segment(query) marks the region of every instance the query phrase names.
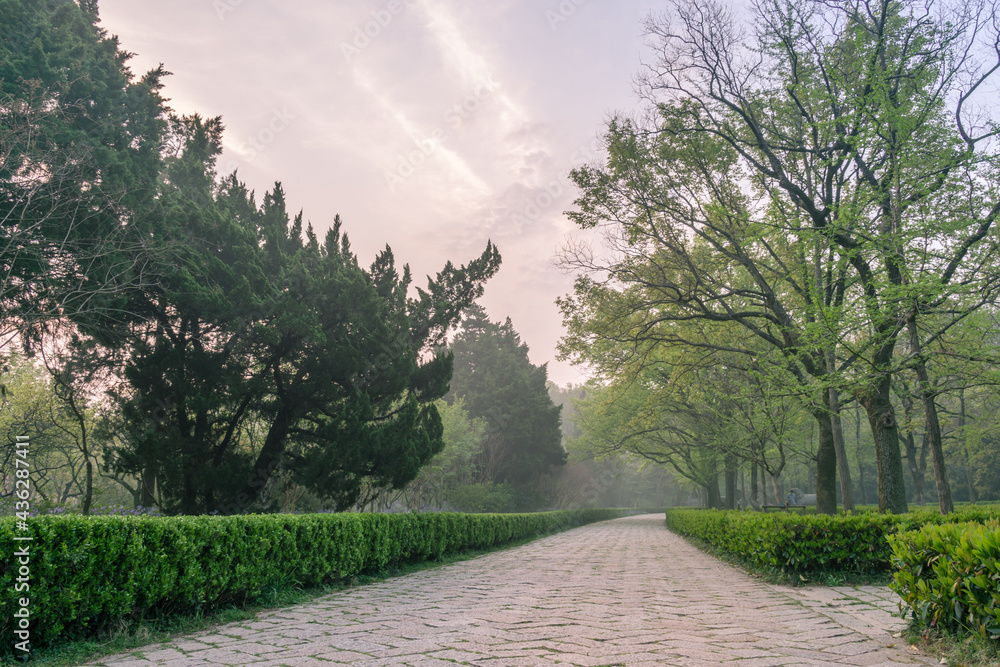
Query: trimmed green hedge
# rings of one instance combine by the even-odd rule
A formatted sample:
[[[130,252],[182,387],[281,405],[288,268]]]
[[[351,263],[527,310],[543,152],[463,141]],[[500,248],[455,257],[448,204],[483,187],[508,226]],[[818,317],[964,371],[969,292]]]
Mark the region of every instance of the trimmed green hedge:
[[[674,532],[702,540],[728,554],[767,570],[791,574],[843,572],[848,573],[870,574],[889,570],[892,552],[887,537],[895,533],[915,529],[923,525],[960,521],[984,522],[997,516],[997,510],[971,509],[944,517],[933,511],[921,511],[903,515],[888,515],[866,512],[844,515],[806,515],[695,509],[671,509],[666,512],[667,526]]]
[[[10,648],[14,637],[13,616],[21,596],[29,598],[31,644],[34,649],[61,640],[88,637],[120,619],[198,611],[229,603],[251,601],[272,590],[294,585],[313,586],[398,564],[428,560],[463,551],[484,549],[589,523],[624,516],[628,511],[588,509],[530,514],[459,514],[453,513],[281,515],[166,517],[116,517],[44,516],[30,519],[31,542],[15,542],[16,519],[0,517],[0,588],[0,641]],[[13,553],[25,544],[29,545],[30,591],[14,593],[18,566]]]
[[[971,632],[988,639],[1000,640],[1000,522],[992,521],[986,523],[927,525],[919,530],[890,536],[888,541],[892,548],[892,563],[897,568],[891,588],[901,596],[914,622],[923,627],[932,627],[960,635]]]

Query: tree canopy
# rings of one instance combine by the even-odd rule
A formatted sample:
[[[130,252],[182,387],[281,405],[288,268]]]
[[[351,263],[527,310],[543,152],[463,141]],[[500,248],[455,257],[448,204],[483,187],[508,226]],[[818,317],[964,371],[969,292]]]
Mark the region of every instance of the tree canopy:
[[[115,296],[119,289],[143,279],[129,253],[142,245],[146,239],[140,214],[153,206],[159,172],[166,110],[160,91],[165,71],[161,66],[137,78],[128,67],[130,56],[98,24],[96,3],[65,0],[22,1],[4,0],[0,5],[4,37],[0,44],[0,314],[3,320],[0,343],[6,345],[14,334],[28,334],[33,326],[56,317],[102,312],[106,316],[116,312]]]
[[[0,269],[0,314],[7,342],[16,336],[30,352],[56,345],[74,358],[52,372],[71,386],[97,373],[111,400],[101,427],[104,471],[136,479],[139,502],[173,513],[234,512],[268,508],[268,490],[288,479],[301,484],[340,510],[352,506],[364,487],[402,488],[442,446],[442,422],[434,403],[448,392],[453,357],[444,347],[449,332],[500,267],[500,254],[489,241],[481,256],[459,267],[449,262],[422,289],[414,285],[408,266],[399,267],[388,245],[366,268],[353,253],[339,216],[321,239],[301,214],[289,215],[280,182],[259,201],[234,174],[216,174],[224,129],[221,118],[176,115],[160,95],[162,66],[137,79],[128,68],[129,55],[99,27],[96,2],[2,0],[0,7],[4,36],[0,49]]]
[[[607,128],[608,165],[582,168],[573,173],[582,195],[572,216],[580,226],[605,228],[613,254],[605,259],[580,249],[566,253],[567,263],[581,272],[574,297],[562,303],[571,332],[564,349],[609,371],[625,360],[646,357],[650,346],[671,345],[736,353],[774,378],[789,373],[820,427],[816,488],[821,511],[833,510],[840,392],[860,402],[867,412],[877,454],[880,510],[907,511],[891,380],[906,367],[917,370],[929,423],[935,418],[930,378],[921,372],[927,346],[970,313],[993,300],[996,281],[997,154],[992,140],[998,128],[977,103],[977,94],[997,71],[997,32],[988,5],[879,1],[842,4],[762,2],[751,7],[755,28],[743,27],[728,8],[713,0],[679,0],[668,16],[651,18],[646,26],[659,51],[656,61],[641,78],[641,89],[654,104],[647,119],[614,118]],[[940,458],[939,494],[944,512],[950,507]],[[747,332],[777,354],[738,343]],[[909,346],[902,357],[897,350],[909,326]]]

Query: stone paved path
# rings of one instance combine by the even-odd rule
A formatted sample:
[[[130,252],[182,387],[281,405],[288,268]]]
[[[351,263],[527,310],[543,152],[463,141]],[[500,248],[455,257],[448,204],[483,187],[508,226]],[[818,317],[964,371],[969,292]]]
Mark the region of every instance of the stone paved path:
[[[900,625],[892,592],[880,587],[790,588],[764,584],[702,553],[665,529],[663,515],[646,515],[590,525],[542,539],[521,547],[325,596],[303,605],[260,614],[255,620],[222,626],[136,652],[102,659],[107,667],[227,665],[265,667],[344,664],[357,665],[475,665],[485,667],[516,665],[665,665],[688,666],[735,664],[747,667],[781,665],[866,665],[937,664],[936,660],[913,654],[903,641],[890,636]]]

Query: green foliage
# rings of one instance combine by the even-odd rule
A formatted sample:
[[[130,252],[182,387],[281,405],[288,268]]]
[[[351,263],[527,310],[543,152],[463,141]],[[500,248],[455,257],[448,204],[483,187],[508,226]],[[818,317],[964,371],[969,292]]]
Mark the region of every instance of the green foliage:
[[[443,349],[449,331],[501,264],[498,250],[489,242],[481,256],[459,267],[449,262],[422,289],[413,287],[409,267],[398,267],[388,246],[365,268],[352,251],[338,219],[322,239],[300,215],[289,215],[279,183],[259,203],[234,174],[219,180],[215,162],[222,149],[222,119],[171,115],[159,95],[162,67],[136,80],[127,66],[130,56],[98,25],[96,2],[0,0],[0,221],[0,329],[35,344],[57,322],[70,328],[56,341],[90,372],[103,371],[98,390],[111,392],[116,413],[106,426],[107,469],[132,481],[137,502],[173,513],[237,513],[269,505],[266,488],[276,473],[292,478],[341,510],[354,504],[364,488],[401,489],[442,446],[442,422],[433,403],[448,391],[452,359]],[[84,445],[89,481],[93,461]]]
[[[403,563],[424,561],[466,550],[489,548],[587,523],[621,517],[625,511],[592,509],[531,514],[341,514],[168,517],[37,517],[32,519],[30,591],[6,595],[0,602],[0,637],[7,647],[12,646],[12,615],[19,596],[30,598],[32,646],[89,636],[123,618],[193,612],[233,602],[249,602],[272,589],[293,586],[314,586]],[[9,555],[26,542],[15,542],[15,519],[0,518],[0,550]],[[0,564],[0,588],[12,592],[16,575],[12,557]]]
[[[985,522],[998,516],[998,511],[989,509],[970,509],[948,516],[929,511],[897,515],[868,512],[843,515],[797,515],[786,513],[741,512],[694,509],[669,509],[666,514],[667,527],[680,534],[700,539],[728,554],[766,570],[788,574],[827,574],[834,572],[869,574],[889,570],[893,551],[888,538],[894,534],[923,526],[959,521]]]
[[[132,351],[122,366],[125,380],[116,392],[123,419],[120,442],[111,450],[114,470],[141,477],[150,505],[154,486],[166,513],[239,513],[268,506],[264,489],[278,470],[341,510],[354,505],[365,488],[400,489],[443,447],[441,419],[433,402],[446,394],[452,358],[439,347],[462,310],[482,294],[483,283],[499,269],[500,255],[489,242],[483,255],[458,269],[450,263],[412,297],[409,267],[398,270],[387,246],[366,270],[352,252],[338,217],[322,243],[301,215],[289,216],[280,183],[265,195],[261,207],[233,174],[217,186],[211,177],[221,145],[221,122],[194,118],[172,119],[171,130],[180,149],[168,162],[162,193],[160,251],[147,262],[163,277],[153,288],[131,292],[128,311],[136,316],[106,347]],[[105,363],[121,365],[113,353]]]
[[[8,470],[14,470],[15,436],[28,436],[31,442],[32,470],[32,484],[38,507],[64,504],[83,494],[83,471],[85,462],[79,446],[80,436],[78,428],[65,406],[57,397],[48,374],[29,360],[16,356],[7,359],[7,370],[0,369],[0,441],[0,463]],[[14,480],[12,475],[0,484],[0,497],[10,497],[14,490]],[[92,415],[88,412],[83,415],[86,423],[90,424]]]
[[[517,500],[517,495],[513,487],[507,484],[497,484],[492,481],[455,487],[446,496],[448,503],[458,511],[478,513],[503,512],[513,511]]]
[[[452,491],[475,481],[476,469],[476,459],[482,450],[486,439],[486,425],[483,420],[470,418],[461,399],[457,399],[450,405],[443,400],[436,401],[435,406],[442,419],[444,448],[422,467],[416,478],[407,485],[403,495],[407,508],[412,510],[439,509],[445,508],[446,499]],[[470,511],[465,507],[452,504],[452,508],[461,511]]]
[[[457,269],[450,263],[413,298],[408,266],[398,272],[391,249],[383,250],[367,270],[360,265],[337,218],[322,244],[300,215],[289,217],[281,184],[265,195],[261,207],[233,175],[216,188],[210,178],[221,143],[221,124],[196,118],[176,120],[172,127],[183,150],[168,165],[161,244],[179,248],[151,262],[165,275],[155,288],[133,293],[129,311],[138,315],[110,346],[134,351],[124,365],[125,384],[118,389],[124,437],[113,453],[114,470],[142,477],[145,487],[156,487],[165,512],[191,514],[217,511],[229,515],[264,506],[262,490],[278,470],[342,510],[353,505],[365,487],[401,489],[443,446],[441,421],[433,402],[446,394],[452,358],[438,346],[463,309],[482,294],[483,282],[498,270],[501,256],[489,242],[482,256]],[[250,437],[251,426],[258,425],[259,437]]]
[[[144,239],[134,213],[152,206],[159,167],[164,108],[159,92],[166,71],[160,67],[136,78],[126,65],[131,55],[119,49],[117,41],[98,26],[94,3],[65,0],[3,0],[0,5],[3,38],[0,42],[0,244],[0,317],[23,330],[53,318],[113,311],[116,288],[142,280],[120,251]]]
[[[995,520],[984,523],[926,525],[917,530],[890,536],[888,541],[892,549],[892,565],[898,569],[890,587],[901,596],[915,624],[924,628],[932,628],[960,635],[971,632],[984,639],[1000,640],[1000,522]]]
[[[621,377],[623,368],[656,361],[651,349],[680,346],[716,367],[718,352],[737,353],[744,368],[770,375],[799,395],[819,426],[816,481],[819,511],[835,510],[838,449],[843,481],[848,468],[830,412],[836,412],[836,390],[857,400],[868,414],[876,455],[879,505],[884,512],[905,513],[907,506],[891,388],[901,373],[916,372],[942,512],[951,509],[935,403],[959,368],[981,354],[984,344],[959,353],[947,338],[973,312],[995,306],[995,226],[1000,217],[996,118],[969,113],[1000,69],[986,13],[965,13],[968,3],[940,0],[924,7],[905,2],[818,3],[752,2],[745,13],[734,13],[725,3],[673,0],[670,10],[645,24],[658,53],[655,66],[638,78],[648,114],[617,115],[608,123],[604,164],[574,170],[571,177],[583,193],[569,217],[583,229],[600,229],[609,241],[605,252],[571,248],[564,254],[565,266],[578,272],[574,295],[560,302],[568,332],[562,353],[593,364],[607,379]],[[762,355],[744,344],[738,332],[753,336],[768,352]],[[726,323],[726,338],[713,335]]]
[[[482,480],[506,483],[522,486],[535,481],[552,466],[562,466],[567,456],[561,445],[560,408],[554,404],[547,390],[547,367],[533,365],[528,358],[528,346],[521,341],[509,318],[503,324],[491,322],[481,307],[475,306],[468,309],[452,346],[454,357],[454,372],[451,382],[451,396],[463,399],[470,416],[486,420],[491,440],[479,461]]]

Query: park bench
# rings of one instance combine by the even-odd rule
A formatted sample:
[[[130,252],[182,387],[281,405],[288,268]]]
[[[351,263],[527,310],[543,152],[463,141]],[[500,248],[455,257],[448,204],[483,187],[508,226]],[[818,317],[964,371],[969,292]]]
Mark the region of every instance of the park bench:
[[[784,503],[786,504],[774,505],[761,505],[761,510],[765,512],[772,510],[783,511],[788,511],[794,509],[799,509],[804,515],[807,505],[801,504],[792,504]]]

